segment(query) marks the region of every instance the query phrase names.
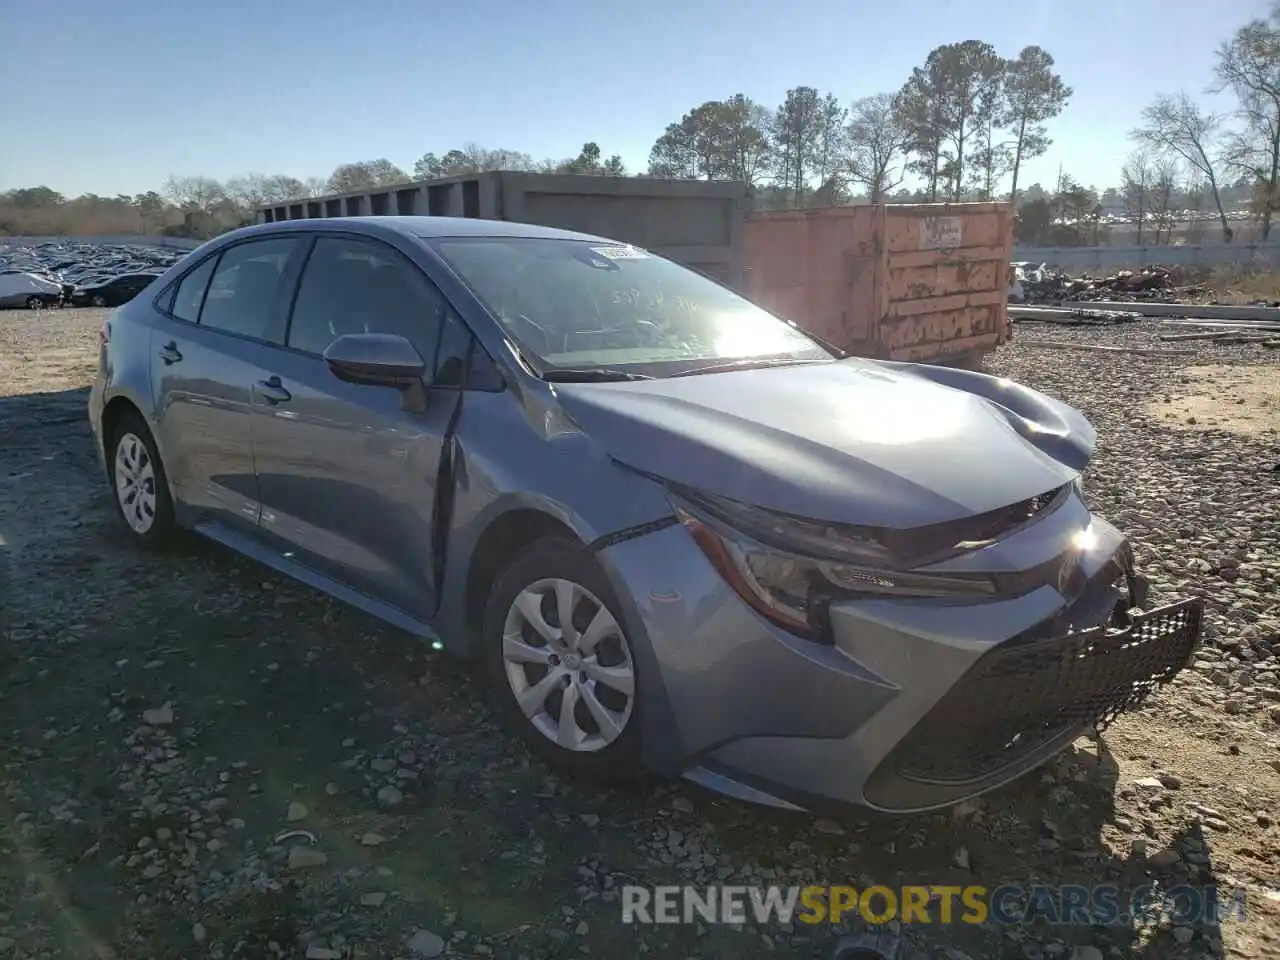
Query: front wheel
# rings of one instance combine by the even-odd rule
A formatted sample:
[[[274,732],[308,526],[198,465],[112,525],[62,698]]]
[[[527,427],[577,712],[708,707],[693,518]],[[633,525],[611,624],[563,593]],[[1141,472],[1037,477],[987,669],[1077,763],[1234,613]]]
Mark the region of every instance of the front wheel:
[[[109,442],[108,458],[117,509],[135,541],[147,547],[167,546],[177,532],[172,503],[164,469],[150,432],[138,414],[127,414],[116,427]]]
[[[107,301],[104,295],[99,294],[93,296],[90,301],[92,306],[98,308],[102,308],[107,306]]]
[[[551,763],[571,774],[616,782],[641,775],[638,671],[608,579],[580,545],[558,537],[535,543],[518,556],[497,579],[486,606],[483,630],[483,657],[492,697],[504,722]]]

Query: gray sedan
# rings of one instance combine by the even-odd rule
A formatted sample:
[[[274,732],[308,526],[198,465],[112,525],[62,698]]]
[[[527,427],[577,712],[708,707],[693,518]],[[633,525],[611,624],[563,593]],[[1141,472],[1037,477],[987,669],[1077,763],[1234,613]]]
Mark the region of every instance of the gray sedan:
[[[1197,598],[1150,610],[1125,537],[1086,506],[1080,485],[1096,436],[1081,414],[1044,394],[978,372],[846,357],[700,274],[626,243],[543,227],[452,218],[374,217],[273,223],[227,233],[192,253],[106,320],[89,415],[122,520],[140,545],[159,546],[192,530],[439,646],[482,661],[496,712],[557,767],[617,781],[652,770],[756,802],[817,811],[858,804],[898,813],[940,808],[1014,779],[1137,702],[1187,664],[1201,628]]]

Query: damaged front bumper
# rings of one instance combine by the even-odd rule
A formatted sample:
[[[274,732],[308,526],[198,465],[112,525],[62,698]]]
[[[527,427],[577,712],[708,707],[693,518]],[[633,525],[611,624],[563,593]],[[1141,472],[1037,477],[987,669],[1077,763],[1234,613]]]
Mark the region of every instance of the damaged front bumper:
[[[1200,636],[1203,602],[1194,598],[1140,613],[1147,592],[1123,535],[1072,497],[1049,516],[999,543],[1002,558],[1039,585],[1002,600],[969,604],[870,598],[830,606],[832,644],[805,641],[764,621],[728,587],[682,525],[620,544],[601,553],[622,594],[637,603],[628,628],[654,654],[640,680],[650,683],[645,757],[656,770],[676,772],[709,788],[749,801],[839,815],[852,804],[900,814],[945,808],[1021,777],[1085,733],[1132,709],[1187,665]],[[1091,534],[1065,554],[1059,546],[1084,528]]]
[[[1106,728],[1118,715],[1141,705],[1161,685],[1168,682],[1189,663],[1202,631],[1203,600],[1190,598],[1144,612],[1118,611],[1112,624],[1058,635],[1036,630],[997,645],[979,659],[878,765],[864,787],[867,800],[885,809],[918,804],[923,795],[932,794],[937,803],[970,795],[977,784],[1053,754],[1084,732]]]

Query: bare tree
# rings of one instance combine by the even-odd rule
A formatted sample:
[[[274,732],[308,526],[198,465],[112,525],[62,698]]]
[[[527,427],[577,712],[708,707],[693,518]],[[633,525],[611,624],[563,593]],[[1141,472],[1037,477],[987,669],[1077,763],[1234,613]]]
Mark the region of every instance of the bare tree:
[[[1130,136],[1162,153],[1176,157],[1201,174],[1209,187],[1219,216],[1224,242],[1230,242],[1233,237],[1222,203],[1215,166],[1210,153],[1216,149],[1221,120],[1218,115],[1204,111],[1194,103],[1186,93],[1174,95],[1160,95],[1142,112],[1143,126],[1131,131]]]
[[[1073,92],[1053,70],[1056,61],[1044,49],[1033,45],[1023,49],[1015,59],[1007,63],[1004,77],[1002,123],[1013,132],[1011,165],[1012,171],[1011,200],[1016,208],[1019,174],[1023,162],[1043,155],[1052,142],[1047,135],[1045,123],[1061,113]]]
[[[1152,173],[1150,193],[1150,208],[1155,229],[1155,245],[1170,243],[1176,219],[1172,207],[1172,203],[1178,172],[1177,162],[1166,155],[1156,161]]]
[[[851,107],[847,135],[850,152],[847,173],[849,179],[866,187],[871,203],[881,202],[885,194],[899,185],[906,174],[898,164],[904,156],[909,137],[899,118],[892,94],[882,93],[856,100]]]
[[[279,174],[266,177],[263,187],[265,195],[264,199],[268,202],[283,202],[291,200],[321,195],[317,193],[311,193],[308,183],[291,176]],[[324,181],[320,181],[321,187]]]
[[[1231,39],[1219,47],[1215,69],[1217,91],[1230,88],[1237,95],[1243,129],[1231,138],[1224,156],[1225,163],[1236,172],[1249,178],[1255,186],[1255,199],[1261,219],[1261,238],[1265,241],[1269,237],[1273,213],[1280,208],[1280,4],[1276,4],[1267,20],[1253,20],[1239,29]]]
[[[266,175],[251,173],[230,178],[225,182],[225,192],[228,197],[241,208],[252,210],[261,204],[267,202]]]
[[[1143,245],[1144,232],[1150,212],[1151,192],[1154,176],[1152,157],[1148,150],[1138,149],[1133,152],[1127,160],[1121,170],[1121,193],[1124,201],[1126,212],[1137,224],[1137,245]]]
[[[1187,241],[1192,244],[1201,244],[1205,238],[1205,220],[1201,217],[1207,193],[1206,184],[1197,171],[1191,170],[1182,190],[1185,201],[1185,207],[1189,214],[1186,236]]]
[[[374,184],[379,187],[388,186],[393,186],[409,182],[410,178],[406,172],[385,158],[381,158],[365,162],[365,166],[374,179]]]
[[[330,176],[327,184],[328,192],[341,193],[372,189],[409,182],[409,176],[385,158],[344,164],[337,167]]]
[[[263,204],[285,202],[311,196],[305,184],[296,178],[285,175],[264,175],[257,172],[230,178],[225,185],[226,196],[239,207],[250,211]]]
[[[227,194],[223,186],[216,180],[205,177],[191,177],[169,176],[162,189],[163,195],[180,208],[208,213],[219,203],[226,199]]]
[[[526,171],[535,169],[535,163],[527,153],[503,148],[489,149],[471,141],[459,149],[450,150],[442,157],[430,152],[423,155],[414,163],[413,177],[418,180],[436,179],[499,170]]]

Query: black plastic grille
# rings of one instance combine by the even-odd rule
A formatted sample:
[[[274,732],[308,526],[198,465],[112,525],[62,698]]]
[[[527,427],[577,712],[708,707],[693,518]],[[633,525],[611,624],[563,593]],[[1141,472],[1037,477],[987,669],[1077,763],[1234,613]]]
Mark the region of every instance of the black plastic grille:
[[[1072,485],[1067,484],[1058,488],[992,511],[938,524],[900,530],[882,530],[877,538],[896,556],[914,566],[937,562],[978,544],[1003,538],[1030,522],[1050,513],[1066,502]]]
[[[985,654],[886,758],[901,778],[936,784],[967,782],[991,776],[1069,731],[1107,726],[1118,714],[1135,707],[1187,665],[1200,635],[1203,605],[1200,599],[1191,599],[1133,616],[1127,629],[1097,628],[1046,639],[1010,640]]]

